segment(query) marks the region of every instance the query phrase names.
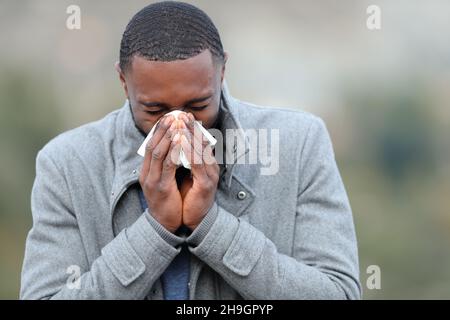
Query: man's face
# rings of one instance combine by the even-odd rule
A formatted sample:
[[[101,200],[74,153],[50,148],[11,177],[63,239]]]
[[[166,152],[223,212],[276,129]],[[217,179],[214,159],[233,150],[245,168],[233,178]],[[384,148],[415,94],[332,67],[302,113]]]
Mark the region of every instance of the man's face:
[[[204,127],[209,128],[214,125],[218,115],[220,100],[221,86],[224,74],[224,65],[215,61],[208,49],[197,55],[185,60],[179,60],[168,62],[150,61],[138,56],[134,56],[130,66],[125,73],[119,70],[121,80],[131,107],[136,124],[141,130],[147,134],[158,120],[167,113],[174,110],[182,110],[193,114],[197,121],[201,121]]]

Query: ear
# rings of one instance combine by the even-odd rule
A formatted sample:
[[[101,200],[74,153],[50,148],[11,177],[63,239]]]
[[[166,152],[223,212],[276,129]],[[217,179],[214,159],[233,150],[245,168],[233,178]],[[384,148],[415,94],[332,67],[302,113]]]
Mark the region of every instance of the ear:
[[[221,69],[221,82],[222,84],[224,79],[226,67],[226,63],[228,59],[228,52],[225,51],[224,54],[224,58],[223,65]]]
[[[129,97],[128,94],[127,84],[126,86],[125,76],[121,68],[120,69],[120,64],[118,60],[115,64],[115,68],[119,75],[119,78],[125,93],[125,94],[128,100]]]

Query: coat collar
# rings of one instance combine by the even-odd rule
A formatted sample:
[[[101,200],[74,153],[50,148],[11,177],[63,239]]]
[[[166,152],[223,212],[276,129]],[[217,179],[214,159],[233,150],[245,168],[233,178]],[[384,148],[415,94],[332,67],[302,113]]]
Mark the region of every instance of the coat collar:
[[[111,194],[113,198],[111,202],[111,211],[113,211],[114,207],[121,196],[130,185],[138,181],[140,170],[142,163],[142,157],[137,154],[137,150],[143,142],[145,138],[136,126],[130,108],[128,100],[126,100],[124,106],[118,110],[118,114],[116,120],[113,154],[115,166],[115,170]],[[239,121],[239,112],[237,104],[235,100],[230,94],[224,80],[222,88],[221,107],[222,117],[221,130],[225,138],[227,129],[234,129],[236,134],[233,144],[224,150],[225,159],[233,159],[233,161],[225,161],[226,163],[222,168],[222,178],[226,187],[230,187],[236,162],[242,157],[249,152],[249,140],[244,131]],[[239,145],[244,147],[236,147]]]
[[[230,94],[226,83],[224,80],[222,88],[221,108],[222,112],[222,125],[221,129],[223,137],[226,137],[226,130],[232,129],[236,134],[236,138],[232,144],[228,143],[224,143],[224,153],[225,159],[231,159],[234,161],[225,161],[224,170],[222,177],[227,187],[229,188],[231,183],[236,162],[250,151],[250,145],[249,140],[239,121],[239,109],[236,101]],[[240,147],[237,146],[244,146],[244,148]]]

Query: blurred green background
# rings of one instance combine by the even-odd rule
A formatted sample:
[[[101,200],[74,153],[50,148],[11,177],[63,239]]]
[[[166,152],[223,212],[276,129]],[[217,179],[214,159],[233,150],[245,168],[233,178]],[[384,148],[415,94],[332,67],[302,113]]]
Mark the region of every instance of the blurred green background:
[[[363,1],[359,0],[325,1],[284,0],[279,1],[190,1],[206,11],[216,23],[230,57],[227,66],[227,80],[232,94],[240,99],[263,105],[298,108],[317,114],[325,120],[335,146],[336,156],[352,205],[359,244],[361,278],[365,299],[437,299],[450,298],[450,44],[450,1]],[[18,295],[25,239],[31,225],[30,194],[35,172],[34,167],[36,153],[50,139],[59,133],[97,119],[122,105],[124,97],[114,68],[122,32],[131,15],[150,2],[146,1],[22,1],[0,1],[0,266],[0,299],[16,299]],[[372,3],[381,7],[382,30],[371,31],[366,28],[366,7]],[[81,7],[81,30],[68,30],[66,9],[72,3]],[[381,267],[381,290],[370,290],[366,287],[367,269],[371,264]]]

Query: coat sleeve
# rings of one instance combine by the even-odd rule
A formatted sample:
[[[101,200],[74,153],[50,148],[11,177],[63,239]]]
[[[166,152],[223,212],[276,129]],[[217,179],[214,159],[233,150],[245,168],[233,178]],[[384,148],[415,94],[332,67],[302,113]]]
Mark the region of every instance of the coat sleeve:
[[[359,299],[361,295],[356,237],[350,205],[335,160],[330,138],[322,120],[314,117],[302,150],[300,170],[302,184],[298,193],[293,252],[292,257],[278,253],[275,244],[256,228],[216,204],[217,216],[204,237],[196,237],[191,243],[190,250],[223,277],[244,299]]]
[[[33,224],[26,241],[25,256],[22,270],[20,299],[144,299],[153,284],[167,267],[180,250],[176,248],[163,239],[159,235],[146,217],[147,211],[129,227],[119,234],[101,250],[101,255],[89,265],[73,208],[65,177],[44,148],[37,156],[36,165],[36,176],[33,187],[31,201]]]

